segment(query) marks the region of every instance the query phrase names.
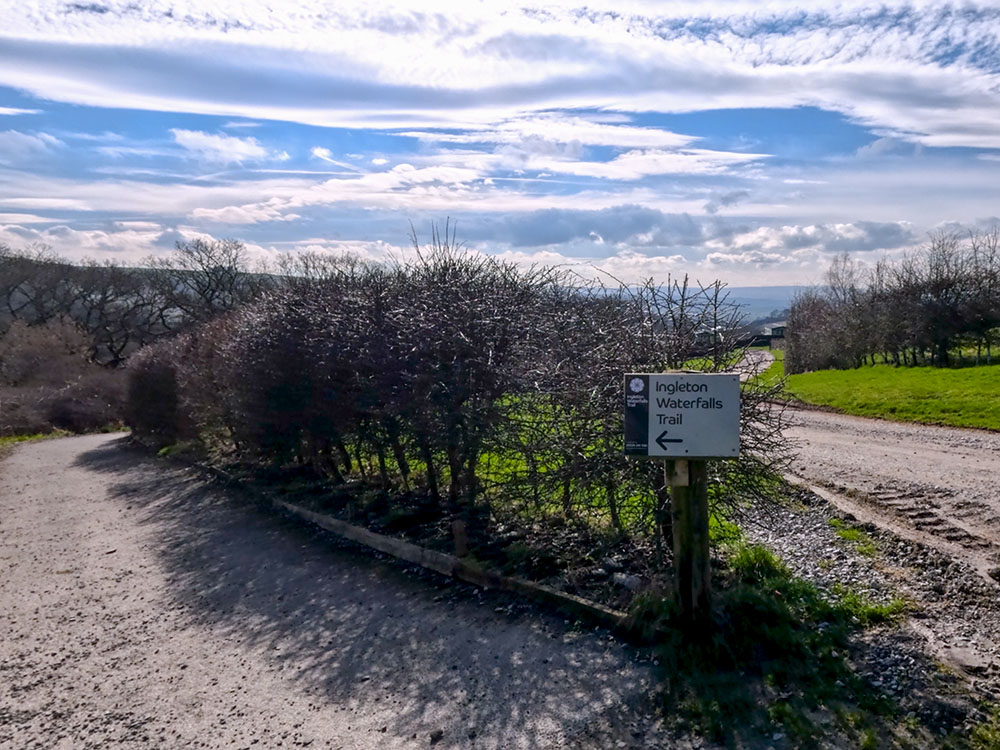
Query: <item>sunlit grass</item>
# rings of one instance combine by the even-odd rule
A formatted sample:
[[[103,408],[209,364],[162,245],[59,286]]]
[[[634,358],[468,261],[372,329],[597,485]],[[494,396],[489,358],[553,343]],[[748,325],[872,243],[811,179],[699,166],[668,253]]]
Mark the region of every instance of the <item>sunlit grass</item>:
[[[670,714],[683,716],[702,732],[738,747],[756,731],[769,734],[780,726],[794,747],[820,747],[826,730],[815,721],[817,709],[853,712],[858,726],[849,734],[875,736],[875,729],[894,708],[853,670],[846,655],[851,637],[861,629],[899,621],[909,608],[903,600],[876,601],[854,590],[840,586],[826,591],[796,576],[774,553],[759,545],[737,542],[729,548],[725,566],[716,583],[714,627],[697,635],[685,630],[677,620],[676,605],[668,598],[638,597],[630,611],[636,628],[659,642],[657,652],[663,667],[665,700]]]
[[[852,370],[827,370],[788,376],[786,390],[792,396],[808,403],[826,406],[854,415],[924,423],[1000,430],[1000,365],[954,369],[925,367],[898,367],[880,365]]]
[[[757,377],[766,386],[774,385],[785,376],[784,367],[784,350],[780,349],[770,350],[775,360],[761,373]]]

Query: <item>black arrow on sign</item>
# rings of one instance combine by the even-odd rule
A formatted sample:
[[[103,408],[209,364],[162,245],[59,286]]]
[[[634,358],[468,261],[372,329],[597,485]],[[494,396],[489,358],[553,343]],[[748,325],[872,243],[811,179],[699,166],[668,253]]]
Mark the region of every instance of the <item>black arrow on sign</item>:
[[[667,450],[667,443],[682,443],[684,439],[676,438],[667,438],[668,431],[665,430],[657,437],[655,441],[663,450]]]

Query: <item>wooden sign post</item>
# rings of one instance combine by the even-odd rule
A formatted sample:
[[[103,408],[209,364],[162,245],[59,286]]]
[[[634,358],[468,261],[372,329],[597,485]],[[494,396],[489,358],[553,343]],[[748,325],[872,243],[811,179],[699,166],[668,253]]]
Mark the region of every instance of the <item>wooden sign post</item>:
[[[668,476],[671,487],[671,512],[673,543],[675,593],[682,619],[689,625],[699,627],[708,626],[711,609],[711,574],[709,560],[709,513],[707,497],[708,478],[706,461],[701,459],[678,459],[673,461],[667,461]]]
[[[707,458],[737,456],[739,451],[739,420],[740,390],[738,376],[721,374],[664,373],[660,374],[626,374],[625,379],[625,451],[628,456],[665,459],[665,478],[671,489],[671,509],[675,594],[682,620],[694,632],[704,632],[711,620],[711,579],[709,547],[709,526]]]

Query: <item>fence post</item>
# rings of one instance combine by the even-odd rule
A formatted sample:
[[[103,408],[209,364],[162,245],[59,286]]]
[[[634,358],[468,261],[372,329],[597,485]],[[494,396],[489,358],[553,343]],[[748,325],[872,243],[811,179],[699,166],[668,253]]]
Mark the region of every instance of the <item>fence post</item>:
[[[709,515],[707,497],[708,474],[706,461],[678,459],[666,464],[672,491],[671,511],[673,531],[674,575],[677,602],[682,620],[694,633],[705,633],[711,622],[711,579],[709,549]]]

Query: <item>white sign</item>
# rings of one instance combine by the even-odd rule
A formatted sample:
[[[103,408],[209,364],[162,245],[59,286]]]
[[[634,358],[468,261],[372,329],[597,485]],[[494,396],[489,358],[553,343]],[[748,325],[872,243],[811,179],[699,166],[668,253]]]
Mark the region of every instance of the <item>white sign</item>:
[[[739,454],[740,387],[738,374],[698,374],[677,372],[656,374],[626,374],[625,379],[625,453],[634,456],[689,458],[731,457]]]

